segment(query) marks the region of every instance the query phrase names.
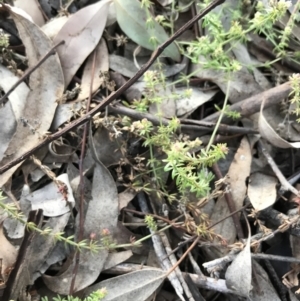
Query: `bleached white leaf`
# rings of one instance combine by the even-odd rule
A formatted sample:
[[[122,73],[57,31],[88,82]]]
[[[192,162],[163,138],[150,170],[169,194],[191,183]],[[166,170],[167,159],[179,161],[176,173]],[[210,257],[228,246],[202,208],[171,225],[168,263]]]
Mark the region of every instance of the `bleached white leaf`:
[[[58,33],[65,24],[69,18],[71,16],[60,16],[50,20],[50,21],[43,26],[41,28],[46,35],[52,40]]]
[[[278,182],[276,178],[259,172],[258,172],[251,175],[249,179],[248,192],[248,196],[252,205],[255,209],[259,211],[264,209],[274,204],[277,195],[276,186]]]
[[[30,194],[26,197],[26,200],[31,202],[32,210],[43,209],[43,215],[51,217],[58,216],[66,213],[70,211],[70,207],[73,208],[75,204],[75,202],[70,184],[68,178],[68,174],[62,174],[56,178],[67,186],[68,190],[67,198],[68,202],[66,202],[63,195],[59,191],[59,189],[55,183],[53,182],[34,192]]]
[[[25,11],[28,15],[32,18],[33,22],[39,26],[42,26],[45,22],[43,15],[37,4],[37,1],[35,0],[25,0],[27,1],[21,0],[15,0],[14,2],[14,6]]]

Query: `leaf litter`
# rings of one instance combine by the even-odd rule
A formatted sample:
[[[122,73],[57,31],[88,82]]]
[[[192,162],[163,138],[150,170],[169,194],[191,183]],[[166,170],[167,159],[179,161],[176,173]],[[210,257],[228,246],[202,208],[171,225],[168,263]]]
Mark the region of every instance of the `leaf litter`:
[[[240,40],[229,39],[224,49],[215,48],[205,55],[205,51],[197,52],[204,45],[206,36],[212,46],[221,30],[223,38],[240,24],[234,12],[240,2],[232,0],[216,7],[209,16],[219,16],[219,20],[207,18],[189,29],[189,33],[162,49],[162,58],[150,67],[149,71],[105,109],[89,115],[91,111],[147,65],[147,61],[155,55],[155,50],[169,38],[177,25],[193,18],[194,11],[186,1],[178,1],[178,7],[170,1],[157,1],[147,9],[137,0],[101,0],[89,5],[87,0],[69,3],[65,1],[15,1],[15,7],[2,4],[3,21],[7,26],[0,25],[8,36],[9,47],[2,46],[0,87],[4,95],[27,71],[31,72],[4,101],[0,109],[0,170],[16,159],[23,159],[0,175],[0,186],[4,196],[0,201],[0,300],[23,300],[24,293],[31,296],[35,290],[42,298],[44,289],[64,296],[77,293],[82,299],[99,290],[108,292],[103,300],[147,300],[155,295],[158,300],[234,300],[238,297],[266,300],[294,300],[299,289],[299,252],[298,248],[299,194],[298,190],[300,127],[297,120],[296,88],[280,91],[280,84],[284,83],[292,87],[297,75],[289,76],[297,71],[298,60],[293,66],[287,57],[283,57],[270,68],[267,62],[273,60],[276,47],[261,43],[251,47]],[[274,26],[285,28],[296,20],[295,8],[289,9]],[[288,44],[289,50],[298,52],[299,24],[295,21]],[[251,40],[267,40],[269,31],[251,31]],[[282,94],[282,98],[270,107],[268,98],[274,91]],[[38,146],[53,133],[63,133],[43,148]],[[89,126],[79,125],[69,130],[84,115]],[[223,106],[223,120],[211,122]],[[235,64],[242,66],[228,74],[226,69]],[[260,9],[268,11],[272,8],[265,0]],[[239,105],[241,114],[231,110]],[[245,226],[249,222],[250,227],[245,237]],[[249,115],[248,107],[256,107]],[[192,42],[202,41],[201,47]],[[12,41],[23,41],[21,46]],[[270,49],[258,50],[263,45]]]

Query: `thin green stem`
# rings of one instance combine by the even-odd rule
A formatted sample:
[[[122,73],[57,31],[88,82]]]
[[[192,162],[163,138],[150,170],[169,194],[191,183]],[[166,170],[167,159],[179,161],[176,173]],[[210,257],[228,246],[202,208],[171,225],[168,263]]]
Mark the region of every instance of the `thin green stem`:
[[[213,132],[206,148],[206,152],[208,152],[210,149],[214,140],[222,119],[227,105],[229,94],[230,85],[230,81],[228,81],[227,84],[227,86],[225,98],[223,105],[223,107],[221,111],[217,122]]]

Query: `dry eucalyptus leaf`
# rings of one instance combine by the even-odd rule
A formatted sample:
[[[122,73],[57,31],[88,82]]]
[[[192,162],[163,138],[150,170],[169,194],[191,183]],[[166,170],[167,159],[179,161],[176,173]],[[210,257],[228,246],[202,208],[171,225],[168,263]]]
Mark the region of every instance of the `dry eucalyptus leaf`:
[[[42,269],[46,270],[50,265],[58,262],[51,255],[51,254],[55,247],[57,243],[53,238],[53,236],[47,235],[38,235],[35,239],[32,246],[34,251],[31,261],[32,267],[34,266],[33,272],[31,276],[32,282],[39,278],[43,272]],[[64,214],[57,217],[52,217],[48,219],[46,224],[43,228],[49,227],[52,231],[52,233],[60,233],[64,232],[64,230],[70,218],[71,213],[69,212]],[[68,249],[64,244],[64,250]],[[63,260],[64,258],[60,259]]]
[[[134,190],[129,188],[124,191],[120,193],[119,194],[119,210],[121,210],[126,207],[127,207],[128,203],[132,201],[136,195],[138,193]]]
[[[150,41],[151,36],[155,35],[158,45],[162,44],[164,42],[169,38],[167,34],[161,25],[153,18],[153,27],[147,26],[146,22],[148,18],[145,9],[141,8],[141,3],[137,0],[114,0],[117,18],[117,22],[125,34],[136,43],[141,46],[147,49],[151,50],[155,50],[156,47]],[[180,61],[180,53],[178,48],[174,42],[171,45],[167,47],[163,53],[166,56],[170,57],[177,62]]]
[[[9,101],[5,105],[0,107],[0,129],[1,127],[0,136],[0,160],[2,160],[3,156],[16,129],[17,125],[17,121],[22,115],[29,89],[23,81],[9,96]],[[13,84],[15,84],[19,79],[14,73],[5,67],[0,63],[0,86],[4,92],[7,92]]]
[[[249,176],[252,159],[251,149],[247,137],[244,137],[241,142],[240,146],[236,153],[228,171],[230,190],[232,195],[232,199],[234,200],[236,209],[242,208],[247,189],[246,184],[246,178]],[[213,228],[215,232],[221,235],[226,239],[229,244],[235,242],[236,236],[236,232],[234,224],[232,218],[228,218],[223,221],[219,223]],[[220,196],[213,210],[213,213],[211,217],[211,222],[212,224],[222,219],[230,214],[227,203],[225,200],[224,196]]]
[[[51,130],[57,130],[59,126],[60,126],[71,119],[74,115],[74,112],[79,112],[82,107],[82,103],[80,102],[67,102],[69,103],[59,104],[58,106],[55,113],[52,124],[51,125]]]
[[[46,35],[52,40],[58,33],[65,24],[70,17],[71,16],[61,16],[52,19],[41,28]]]
[[[39,143],[41,138],[48,130],[51,124],[57,105],[56,100],[62,96],[64,85],[63,76],[59,60],[56,54],[48,58],[38,69],[31,74],[29,83],[30,89],[22,115],[18,122],[15,133],[11,140],[0,165],[3,166],[12,160],[21,156],[27,151],[35,146]],[[52,43],[37,25],[36,25],[20,15],[15,13],[11,9],[10,13],[16,25],[23,43],[25,45],[27,54],[29,67],[35,66],[41,57],[42,57],[53,47]],[[4,185],[21,164],[21,162],[0,176],[0,188]]]
[[[227,270],[225,275],[226,283],[227,287],[238,292],[239,293],[245,296],[249,296],[250,291],[252,287],[251,284],[252,274],[252,270],[251,253],[250,246],[251,236],[249,231],[249,235],[246,244],[244,248],[236,257],[230,265]]]
[[[3,232],[3,228],[4,227],[0,226],[0,257],[2,260],[2,271],[4,271],[8,268],[12,268],[14,266],[17,256],[18,253],[16,249],[6,238]],[[4,273],[1,274],[6,278],[9,276]],[[8,279],[4,279],[5,282]]]
[[[203,63],[195,64],[191,64],[191,72],[195,74],[196,77],[205,79],[214,82],[226,95],[228,83],[229,85],[229,98],[231,103],[235,103],[242,100],[259,93],[263,91],[261,87],[255,80],[253,76],[245,67],[238,71],[231,74],[229,81],[224,71],[220,70],[208,69],[203,68],[202,64],[208,62],[203,56],[199,60]]]
[[[259,118],[259,131],[262,137],[268,141],[273,145],[280,148],[300,148],[300,142],[295,142],[291,143],[285,140],[279,136],[269,124],[264,116],[263,112],[264,106],[264,102],[263,100],[261,107]]]
[[[170,87],[166,87],[166,89],[161,88],[163,87],[157,87],[157,92],[160,97],[162,97],[162,101],[159,103],[151,103],[149,107],[149,113],[154,115],[163,117],[168,118],[172,118],[172,117],[176,116],[176,107],[177,109],[176,101],[171,97],[172,95],[172,90]]]
[[[105,287],[108,293],[102,301],[145,301],[153,293],[154,293],[164,280],[166,276],[166,272],[160,270],[154,269],[148,269],[146,270],[142,270],[130,273],[103,281],[92,286],[85,290],[85,296],[87,296],[91,293],[97,290]]]
[[[119,264],[125,261],[130,258],[133,254],[131,250],[125,250],[127,251],[123,251],[115,253],[110,253],[107,258],[105,264],[103,268],[103,270],[107,270],[114,267]]]
[[[42,26],[45,22],[43,15],[37,4],[37,1],[35,0],[25,0],[27,1],[21,0],[15,0],[14,2],[14,6],[24,10],[28,15],[30,15],[34,23],[38,25],[38,26]]]
[[[132,60],[129,59],[125,57],[113,54],[109,54],[109,68],[121,74],[126,77],[130,78],[134,76],[139,69],[137,67]],[[185,64],[164,65],[163,63],[162,69],[166,77],[174,76],[180,72],[185,68]],[[152,66],[148,70],[152,70],[156,68]],[[147,59],[148,61],[148,56]]]
[[[249,300],[256,301],[282,301],[271,282],[269,276],[263,268],[254,260],[253,263],[253,267],[255,268],[257,281],[253,282],[255,283],[259,286],[257,289],[255,288],[250,292],[250,296]]]
[[[95,68],[93,77],[93,81],[92,94],[100,87],[103,82],[103,78],[100,76],[100,72],[105,72],[109,70],[109,66],[108,51],[105,40],[101,39],[94,51],[96,56],[95,63]],[[93,51],[89,56],[86,63],[84,67],[83,74],[81,82],[81,87],[80,85],[81,90],[76,100],[79,101],[88,98],[90,93],[90,89],[92,74],[93,63],[94,55]]]
[[[65,214],[66,213],[71,211],[69,210],[75,206],[75,202],[72,191],[67,174],[62,174],[56,178],[67,186],[67,201],[65,200],[63,195],[61,194],[57,185],[53,182],[34,192],[30,194],[26,197],[26,200],[31,202],[32,210],[42,209],[44,216],[53,217]]]
[[[107,169],[99,162],[97,162],[94,172],[92,188],[92,200],[87,200],[88,208],[85,216],[84,231],[84,238],[88,239],[93,232],[96,236],[95,239],[98,241],[103,230],[109,233],[113,236],[117,226],[118,216],[118,195],[116,185],[114,180]],[[78,271],[75,283],[75,291],[81,290],[92,284],[99,276],[102,270],[108,255],[108,249],[102,249],[94,254],[89,250],[83,250],[80,254],[80,258]],[[68,294],[73,274],[73,264],[70,264],[66,271],[59,275],[53,277],[45,275],[43,277],[44,282],[49,289],[59,294]],[[76,227],[77,231],[75,237],[78,237],[79,227]],[[79,215],[77,218],[77,226],[79,223]]]
[[[250,176],[248,188],[248,196],[252,205],[255,209],[259,211],[264,209],[274,204],[277,194],[276,190],[276,186],[278,182],[276,178],[259,172],[256,172]]]
[[[106,24],[110,0],[104,0],[96,3],[97,4],[90,5],[80,10],[70,17],[54,39],[54,43],[58,43],[63,40],[66,41],[64,45],[60,46],[57,50],[62,65],[65,81],[65,87],[67,87],[75,74],[84,61],[95,48],[99,42]]]
[[[25,184],[22,189],[21,198],[20,196],[19,202],[19,206],[23,214],[23,222],[20,221],[9,217],[4,220],[3,225],[8,237],[12,239],[19,239],[23,237],[24,235],[25,227],[24,222],[26,222],[29,213],[31,209],[31,205],[30,202],[26,201],[26,197],[30,194],[30,190],[29,186]]]
[[[205,103],[212,100],[212,99],[217,92],[217,90],[211,91],[202,91],[193,87],[191,87],[192,91],[192,94],[190,98],[181,98],[177,100],[176,101],[176,116],[181,117],[184,115],[190,115],[192,112]],[[185,89],[181,88],[176,88],[176,92],[180,94],[184,93]]]
[[[109,135],[112,134],[109,130],[102,126],[100,126],[96,131],[93,137],[93,141],[98,159],[107,167],[118,163],[121,158],[123,158],[123,155],[120,148],[121,148],[122,144],[124,145],[125,141],[123,137],[121,136],[117,137],[113,137]]]

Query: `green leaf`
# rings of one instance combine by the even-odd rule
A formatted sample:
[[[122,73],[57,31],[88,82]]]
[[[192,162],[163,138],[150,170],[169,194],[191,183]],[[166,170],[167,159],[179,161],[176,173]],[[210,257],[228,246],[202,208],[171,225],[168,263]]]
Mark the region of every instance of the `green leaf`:
[[[169,38],[167,34],[163,28],[153,18],[153,22],[151,27],[146,25],[146,21],[148,20],[147,14],[145,9],[141,7],[141,3],[137,0],[114,0],[117,18],[118,23],[124,33],[137,44],[145,48],[150,50],[154,50],[155,48],[151,41],[153,38],[153,34],[154,34],[158,44],[162,44],[164,42]],[[171,45],[167,47],[163,53],[166,56],[170,57],[176,61],[180,61],[180,53],[178,48],[174,42]]]

